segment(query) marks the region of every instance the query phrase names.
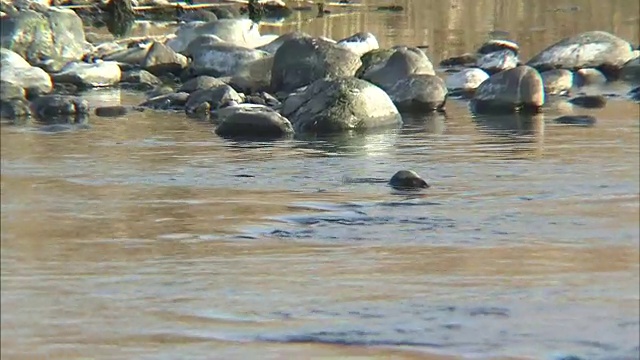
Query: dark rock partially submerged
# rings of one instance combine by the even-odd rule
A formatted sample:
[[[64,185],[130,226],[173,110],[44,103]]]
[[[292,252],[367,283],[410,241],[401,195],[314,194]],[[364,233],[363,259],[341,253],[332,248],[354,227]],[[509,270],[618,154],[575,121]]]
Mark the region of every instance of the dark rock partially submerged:
[[[581,126],[592,126],[598,121],[594,116],[586,115],[565,115],[552,120],[556,123],[561,124]]]
[[[31,103],[31,107],[35,115],[42,120],[58,116],[72,115],[89,114],[90,109],[88,101],[77,96],[63,95],[45,95],[34,99]]]
[[[242,105],[233,107],[233,112],[222,119],[219,123],[215,130],[216,134],[222,137],[231,138],[246,138],[269,139],[281,138],[293,134],[293,128],[290,122],[284,117],[277,112],[265,106],[245,106]]]
[[[607,103],[607,98],[601,95],[581,95],[583,96],[578,96],[571,99],[568,101],[572,104],[586,108],[604,108]]]
[[[411,170],[401,170],[396,172],[389,181],[389,185],[394,188],[400,190],[415,190],[427,188],[431,186],[415,172]]]

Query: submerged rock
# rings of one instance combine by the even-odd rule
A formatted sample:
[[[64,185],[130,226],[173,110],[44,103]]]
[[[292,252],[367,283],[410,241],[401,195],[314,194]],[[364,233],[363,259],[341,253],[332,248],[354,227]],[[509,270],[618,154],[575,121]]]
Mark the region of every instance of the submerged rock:
[[[452,74],[447,77],[445,81],[446,86],[452,95],[472,96],[475,91],[480,84],[489,78],[489,75],[481,69],[477,68],[470,68],[468,69],[462,69],[461,71]]]
[[[412,190],[428,188],[431,186],[414,171],[410,170],[401,170],[396,172],[389,181],[389,185],[394,188],[400,190]]]
[[[85,39],[83,23],[79,16],[72,10],[55,7],[49,7],[43,13],[27,9],[20,11],[12,16],[0,18],[0,42],[2,47],[16,52],[30,63],[34,65],[45,59],[51,58],[68,61],[76,61],[81,59],[85,51]]]
[[[32,66],[18,54],[5,48],[0,48],[0,79],[5,82],[11,83],[26,90],[27,96],[31,97],[49,93],[53,90],[53,84],[50,75],[40,68]]]
[[[44,95],[39,97],[38,97],[31,102],[31,107],[34,113],[41,119],[45,120],[48,118],[63,115],[70,115],[89,114],[90,109],[88,101],[77,96],[63,95]]]
[[[399,112],[389,97],[382,89],[363,80],[352,78],[341,78],[339,79],[322,79],[316,81],[303,90],[288,97],[283,104],[282,114],[290,120],[296,132],[321,134],[345,132],[353,130],[366,130],[383,127],[399,126],[402,122]]]
[[[545,93],[548,95],[556,95],[565,94],[572,88],[574,81],[574,75],[572,71],[564,69],[554,69],[543,72],[540,74],[542,78],[544,86]]]
[[[276,91],[282,91],[289,92],[312,83],[318,79],[329,78],[352,77],[361,64],[360,57],[353,52],[335,44],[322,39],[305,37],[290,39],[284,42],[275,53],[271,75],[271,90]]]
[[[94,63],[72,62],[68,64],[58,73],[52,75],[55,83],[69,83],[79,87],[103,87],[115,85],[121,80],[121,70],[116,62],[104,61],[102,62]]]
[[[385,90],[398,109],[399,111],[420,112],[428,112],[443,109],[445,104],[448,92],[445,83],[442,79],[435,75],[417,74],[412,74],[401,80],[391,87]]]
[[[582,68],[596,68],[607,73],[615,73],[624,66],[624,64],[632,58],[632,50],[630,44],[624,40],[607,32],[601,31],[590,31],[571,37],[566,38],[548,47],[528,61],[527,65],[535,68],[541,71],[557,68],[572,70],[576,70]]]
[[[215,130],[215,133],[221,137],[234,138],[280,138],[294,133],[291,122],[277,112],[265,106],[256,106],[246,107],[241,105],[234,107],[234,112],[224,117]]]
[[[544,105],[545,97],[543,81],[540,75],[535,69],[528,66],[518,66],[518,67],[495,74],[480,85],[477,89],[472,102],[473,110],[478,113],[505,113],[521,110],[529,112],[537,112]]]
[[[553,120],[555,123],[562,124],[570,125],[585,126],[592,126],[598,121],[594,116],[586,115],[566,115],[557,118]]]
[[[603,108],[607,105],[607,100],[604,96],[600,95],[584,95],[582,96],[578,96],[571,99],[568,101],[572,104],[586,108]]]

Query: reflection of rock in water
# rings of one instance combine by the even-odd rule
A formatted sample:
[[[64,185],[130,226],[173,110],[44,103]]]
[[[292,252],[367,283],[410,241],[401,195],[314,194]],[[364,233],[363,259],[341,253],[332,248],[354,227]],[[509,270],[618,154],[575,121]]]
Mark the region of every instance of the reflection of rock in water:
[[[492,135],[505,136],[512,138],[522,137],[523,141],[530,141],[526,135],[533,136],[543,135],[544,129],[544,116],[541,114],[535,114],[511,113],[513,114],[489,115],[478,115],[474,117],[474,120],[479,127]]]
[[[369,131],[364,133],[354,132],[339,134],[322,136],[318,135],[296,135],[296,139],[303,141],[295,147],[318,151],[327,154],[350,154],[355,155],[378,156],[389,154],[391,149],[395,148],[398,133],[398,129],[381,129],[377,131]]]
[[[422,133],[438,135],[442,135],[446,130],[446,113],[440,112],[434,112],[436,113],[418,114],[403,114],[403,133]]]

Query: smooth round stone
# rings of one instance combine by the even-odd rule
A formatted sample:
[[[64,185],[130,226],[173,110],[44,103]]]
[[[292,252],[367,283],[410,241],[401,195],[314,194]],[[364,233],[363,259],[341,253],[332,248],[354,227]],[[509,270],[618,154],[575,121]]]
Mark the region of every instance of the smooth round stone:
[[[409,170],[400,170],[393,175],[389,182],[390,186],[397,189],[402,189],[406,190],[411,189],[422,189],[430,187],[427,182],[418,175],[415,171]]]

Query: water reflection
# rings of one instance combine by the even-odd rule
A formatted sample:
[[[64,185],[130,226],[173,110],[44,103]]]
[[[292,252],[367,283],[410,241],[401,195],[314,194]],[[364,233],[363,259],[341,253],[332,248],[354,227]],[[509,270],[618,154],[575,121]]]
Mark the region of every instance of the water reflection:
[[[473,117],[474,121],[480,130],[493,135],[500,136],[505,136],[511,139],[516,139],[523,142],[531,142],[540,137],[544,136],[544,114],[535,114],[535,115],[520,113],[514,113],[512,114],[504,114],[496,115],[478,114]]]
[[[403,129],[403,133],[410,134],[417,134],[421,133],[424,134],[441,135],[445,133],[446,129],[447,114],[444,112],[431,112],[433,113],[419,114],[403,114],[403,120],[404,124]]]
[[[294,146],[301,149],[309,149],[319,151],[328,155],[342,155],[377,156],[387,154],[394,148],[398,138],[399,129],[378,129],[376,130],[371,130],[365,133],[352,132],[330,135],[297,135],[295,138],[301,142]]]

